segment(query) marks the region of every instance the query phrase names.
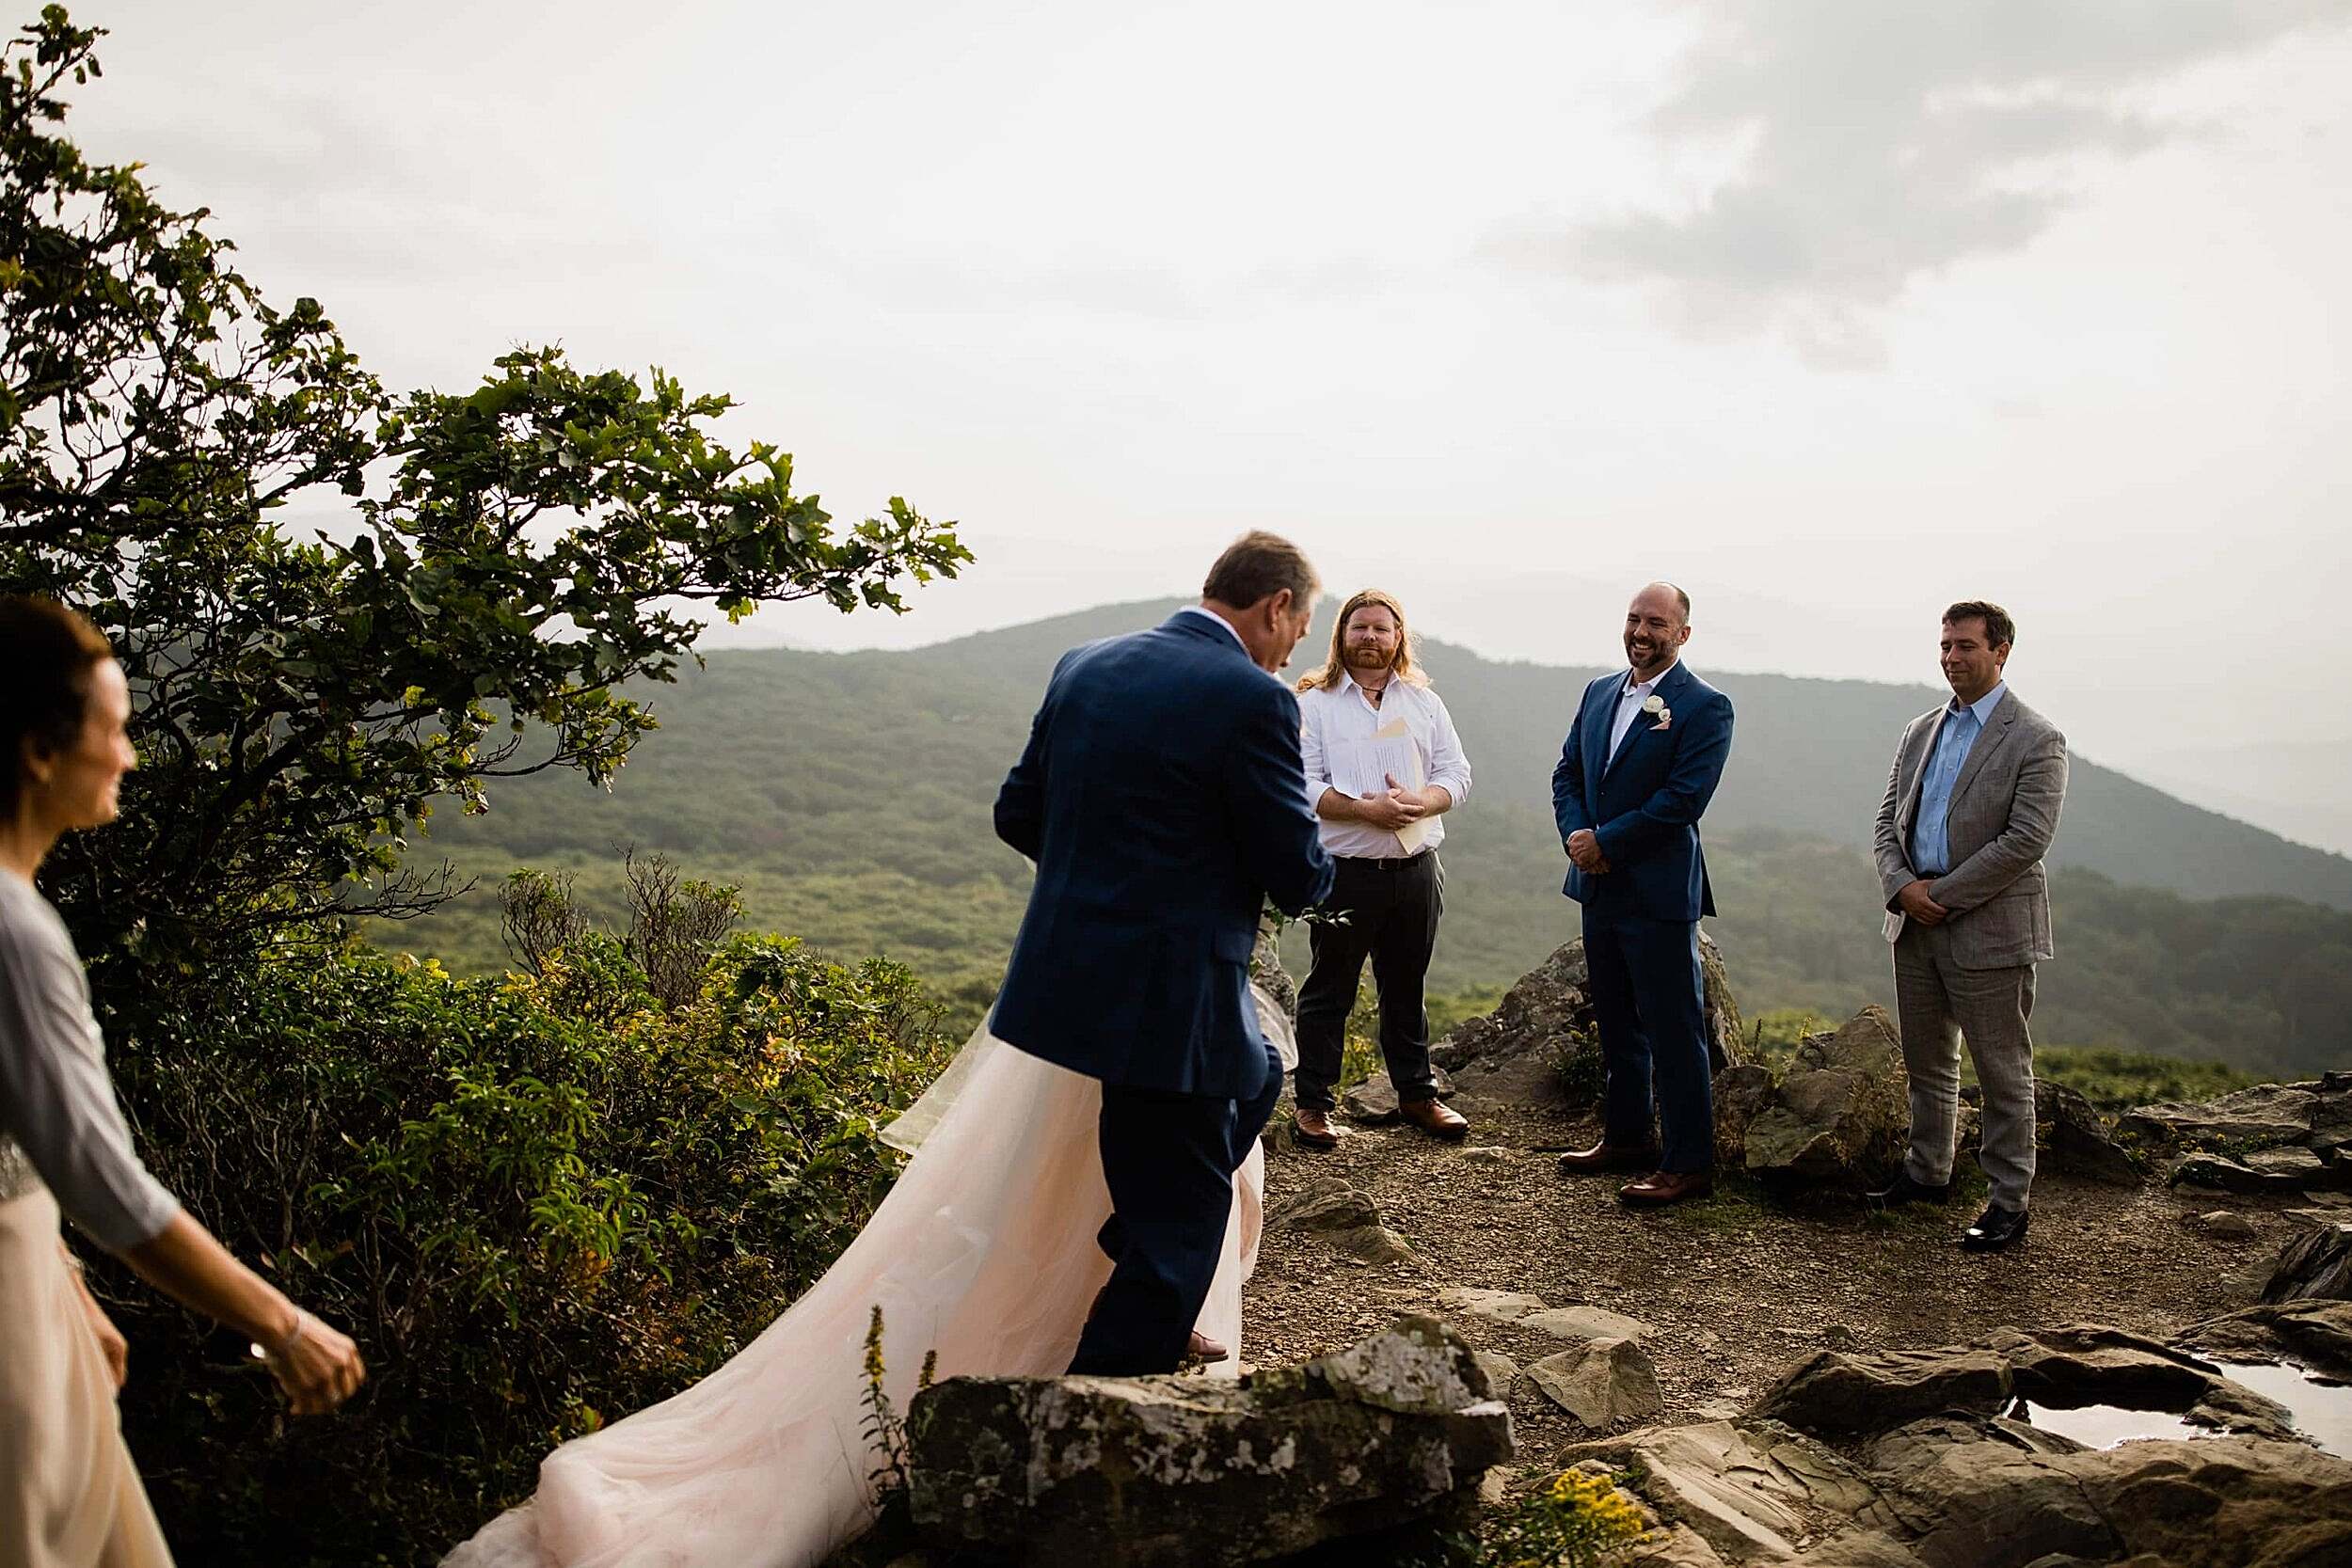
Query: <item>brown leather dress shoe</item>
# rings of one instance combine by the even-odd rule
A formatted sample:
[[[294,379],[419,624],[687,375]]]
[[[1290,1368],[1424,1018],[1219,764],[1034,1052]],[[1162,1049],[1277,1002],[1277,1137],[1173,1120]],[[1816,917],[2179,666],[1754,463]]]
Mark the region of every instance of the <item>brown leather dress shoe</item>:
[[[1302,1148],[1323,1150],[1335,1148],[1340,1141],[1340,1135],[1331,1126],[1327,1113],[1321,1110],[1301,1107],[1295,1112],[1292,1124],[1293,1142]]]
[[[1403,1120],[1436,1137],[1456,1142],[1468,1134],[1470,1126],[1466,1118],[1436,1098],[1425,1100],[1402,1101],[1398,1109]]]
[[[1691,1172],[1673,1172],[1658,1171],[1627,1183],[1619,1189],[1619,1198],[1627,1205],[1638,1207],[1658,1207],[1710,1195],[1712,1190],[1712,1171],[1704,1169]]]
[[[1231,1354],[1230,1350],[1196,1329],[1189,1336],[1187,1356],[1192,1360],[1211,1364],[1227,1360]]]
[[[1586,1148],[1567,1151],[1559,1157],[1559,1170],[1566,1175],[1651,1171],[1656,1168],[1660,1151],[1653,1146],[1614,1146],[1604,1141]]]

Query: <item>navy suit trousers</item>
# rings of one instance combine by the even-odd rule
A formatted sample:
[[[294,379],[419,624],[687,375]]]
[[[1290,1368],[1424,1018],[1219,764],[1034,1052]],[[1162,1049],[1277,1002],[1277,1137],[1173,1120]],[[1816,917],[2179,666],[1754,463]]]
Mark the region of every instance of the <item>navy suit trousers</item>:
[[[1613,1145],[1640,1146],[1649,1144],[1654,1113],[1661,1135],[1661,1169],[1673,1173],[1704,1170],[1713,1165],[1711,1081],[1696,921],[1660,920],[1621,913],[1589,901],[1583,907],[1583,930],[1591,995],[1597,1018],[1606,1079],[1604,1098],[1605,1139]]]
[[[1270,1117],[1284,1081],[1279,1060],[1270,1045],[1264,1087],[1247,1101],[1104,1085],[1099,1128],[1102,1161],[1114,1212],[1100,1232],[1099,1242],[1115,1265],[1110,1279],[1097,1298],[1068,1371],[1073,1375],[1132,1376],[1172,1372],[1182,1365],[1193,1329],[1215,1278],[1232,1211],[1232,1178]]]

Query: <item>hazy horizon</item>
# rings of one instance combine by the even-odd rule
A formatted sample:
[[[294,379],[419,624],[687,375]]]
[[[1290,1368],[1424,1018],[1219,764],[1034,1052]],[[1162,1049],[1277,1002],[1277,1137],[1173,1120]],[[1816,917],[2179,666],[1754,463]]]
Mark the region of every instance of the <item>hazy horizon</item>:
[[[1584,663],[1611,657],[1626,592],[1662,575],[1695,597],[1694,666],[1932,684],[1934,615],[1952,598],[1993,597],[2018,616],[2014,682],[2090,755],[2237,815],[2284,810],[2352,848],[2352,0],[2199,0],[2175,6],[1664,0],[1588,15],[1534,4],[1035,7],[984,13],[916,0],[860,8],[541,3],[361,8],[122,0],[73,9],[104,27],[104,76],[72,91],[71,132],[92,158],[141,161],[165,202],[203,207],[268,297],[315,296],[391,386],[467,387],[515,343],[562,342],[581,364],[666,371],[741,401],[724,431],[794,452],[798,483],[850,523],[897,496],[960,529],[979,560],[963,579],[916,591],[905,621],[780,606],[711,641],[901,647],[1187,584],[1246,526],[1291,533],[1333,584],[1397,589],[1425,630],[1493,657]],[[340,500],[306,496],[289,523],[334,527]]]

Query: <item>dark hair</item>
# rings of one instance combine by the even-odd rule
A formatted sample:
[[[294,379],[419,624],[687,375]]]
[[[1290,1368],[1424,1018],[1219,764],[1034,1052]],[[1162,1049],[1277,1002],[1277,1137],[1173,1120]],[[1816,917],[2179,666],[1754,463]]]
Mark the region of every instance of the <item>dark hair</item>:
[[[1947,625],[1978,618],[1984,622],[1989,647],[1997,647],[2014,644],[2015,625],[2010,615],[2001,607],[1988,601],[1971,600],[1954,603],[1946,610],[1942,618]]]
[[[1203,598],[1239,609],[1247,609],[1287,588],[1292,593],[1295,604],[1303,609],[1317,594],[1320,584],[1316,574],[1298,546],[1268,531],[1251,531],[1228,546],[1213,565],[1201,590]]]
[[[51,600],[17,595],[0,596],[0,668],[9,674],[0,685],[0,817],[12,818],[18,810],[24,780],[24,750],[28,740],[44,752],[62,752],[73,747],[87,717],[88,671],[113,655],[110,643],[85,617]]]

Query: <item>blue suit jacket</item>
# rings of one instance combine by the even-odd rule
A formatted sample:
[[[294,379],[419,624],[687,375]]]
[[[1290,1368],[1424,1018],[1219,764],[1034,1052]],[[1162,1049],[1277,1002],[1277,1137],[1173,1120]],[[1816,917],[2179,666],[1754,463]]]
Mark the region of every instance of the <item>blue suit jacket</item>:
[[[1023,756],[1005,780],[993,810],[997,835],[1038,863],[1035,884],[991,1025],[998,1037],[1039,1057],[1116,1085],[1247,1100],[1263,1088],[1270,1065],[1248,994],[1248,969],[1265,899],[1293,913],[1326,898],[1335,875],[1305,796],[1299,706],[1293,692],[1252,662],[1233,636],[1197,615],[1178,613],[1157,628],[1074,649],[1057,665]]]
[[[1734,716],[1729,700],[1677,661],[1654,692],[1672,712],[1670,727],[1661,732],[1648,715],[1638,716],[1613,758],[1607,752],[1617,700],[1630,673],[1620,670],[1587,686],[1553,775],[1554,814],[1563,843],[1579,829],[1593,829],[1611,870],[1593,877],[1571,865],[1563,892],[1589,908],[1661,920],[1692,921],[1715,912],[1697,827],[1730,753]]]

